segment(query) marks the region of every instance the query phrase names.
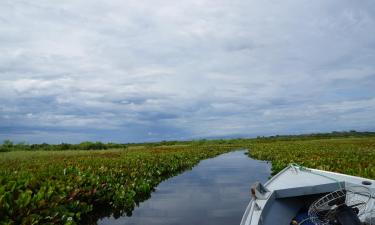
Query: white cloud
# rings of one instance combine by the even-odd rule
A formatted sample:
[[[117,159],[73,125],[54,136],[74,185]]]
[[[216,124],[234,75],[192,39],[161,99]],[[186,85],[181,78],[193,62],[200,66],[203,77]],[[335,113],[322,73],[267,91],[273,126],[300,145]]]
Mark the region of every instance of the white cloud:
[[[67,138],[69,133],[90,132],[80,138],[123,141],[160,139],[234,135],[274,134],[280,132],[327,131],[341,129],[373,129],[374,120],[375,74],[375,29],[374,4],[371,0],[358,2],[348,0],[318,1],[301,1],[293,0],[281,1],[211,1],[207,0],[193,1],[89,1],[85,0],[57,2],[42,0],[30,2],[18,0],[5,0],[0,3],[0,112],[0,137],[30,141],[41,141],[37,136],[49,129],[51,133],[62,134]]]

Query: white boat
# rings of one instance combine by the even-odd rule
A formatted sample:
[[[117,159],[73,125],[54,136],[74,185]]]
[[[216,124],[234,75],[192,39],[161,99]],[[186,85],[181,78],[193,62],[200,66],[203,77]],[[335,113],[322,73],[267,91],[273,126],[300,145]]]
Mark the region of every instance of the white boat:
[[[259,183],[254,184],[251,189],[251,194],[252,198],[242,218],[241,225],[287,225],[291,224],[296,225],[332,225],[330,224],[340,225],[375,224],[375,181],[369,179],[314,169],[307,168],[296,165],[290,165],[274,176],[267,182],[263,185]]]

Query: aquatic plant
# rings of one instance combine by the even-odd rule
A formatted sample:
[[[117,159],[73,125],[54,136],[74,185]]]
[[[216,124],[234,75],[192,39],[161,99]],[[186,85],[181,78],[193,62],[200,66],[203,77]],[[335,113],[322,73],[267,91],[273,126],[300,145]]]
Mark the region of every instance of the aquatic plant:
[[[73,224],[97,220],[94,216],[101,215],[102,209],[111,209],[104,212],[108,215],[112,213],[116,216],[131,212],[137,203],[148,198],[154,187],[163,180],[192,167],[201,160],[226,152],[233,149],[227,146],[216,147],[204,146],[181,146],[144,147],[140,146],[124,150],[82,151],[37,151],[29,152],[21,151],[1,153],[0,164],[0,224]]]
[[[254,142],[249,145],[249,155],[254,158],[264,160],[271,161],[273,174],[277,173],[290,163],[297,163],[307,167],[315,168],[329,171],[333,171],[356,176],[366,177],[371,179],[375,178],[375,148],[375,137],[368,137],[366,138],[352,138],[330,139],[308,140],[271,141]]]
[[[293,161],[304,166],[371,178],[375,178],[375,138],[372,133],[361,134],[350,132],[338,138],[333,135],[318,135],[261,137],[253,139],[203,140],[184,142],[166,142],[142,144],[106,144],[106,150],[88,150],[97,148],[101,143],[82,143],[78,146],[66,144],[54,145],[28,145],[18,144],[17,148],[8,140],[2,147],[6,152],[0,152],[0,224],[62,224],[95,223],[99,217],[112,215],[116,217],[125,214],[129,215],[138,203],[147,199],[155,186],[164,180],[196,165],[200,160],[215,156],[238,148],[247,148],[251,157],[272,162],[273,173],[276,173]]]

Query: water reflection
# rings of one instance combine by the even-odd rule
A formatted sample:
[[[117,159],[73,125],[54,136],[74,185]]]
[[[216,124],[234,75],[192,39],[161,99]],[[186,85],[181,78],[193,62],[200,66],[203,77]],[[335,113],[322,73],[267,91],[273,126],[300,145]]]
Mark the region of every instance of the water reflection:
[[[134,209],[132,217],[121,217],[117,219],[111,218],[105,218],[98,221],[99,224],[124,225],[189,225],[193,224],[198,225],[238,225],[249,200],[249,190],[250,184],[256,181],[260,181],[265,182],[270,175],[270,168],[268,164],[264,162],[251,159],[245,155],[245,151],[236,151],[203,161],[191,170],[180,175],[167,180],[158,185],[158,186],[150,199],[140,204],[139,208]]]

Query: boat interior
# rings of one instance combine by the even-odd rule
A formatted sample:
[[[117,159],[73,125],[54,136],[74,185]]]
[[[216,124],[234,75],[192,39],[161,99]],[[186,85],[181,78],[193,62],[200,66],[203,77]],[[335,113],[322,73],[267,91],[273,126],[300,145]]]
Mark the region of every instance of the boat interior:
[[[251,188],[251,200],[242,218],[241,225],[331,225],[375,225],[375,182],[369,179],[319,170],[290,165],[274,176],[263,185],[257,181]]]
[[[283,224],[300,225],[312,225],[316,224],[310,218],[308,211],[313,203],[330,193],[337,191],[339,187],[337,183],[333,183],[329,184],[326,184],[309,187],[301,187],[293,189],[277,190],[272,193],[262,211],[260,220],[260,224],[267,225]],[[356,207],[354,207],[347,210],[336,210],[342,214],[335,216],[336,219],[329,222],[326,224],[339,225],[352,225],[375,224],[375,217],[373,223],[364,221],[366,219],[361,218]],[[345,202],[345,196],[339,200]],[[340,184],[345,186],[345,183]]]

